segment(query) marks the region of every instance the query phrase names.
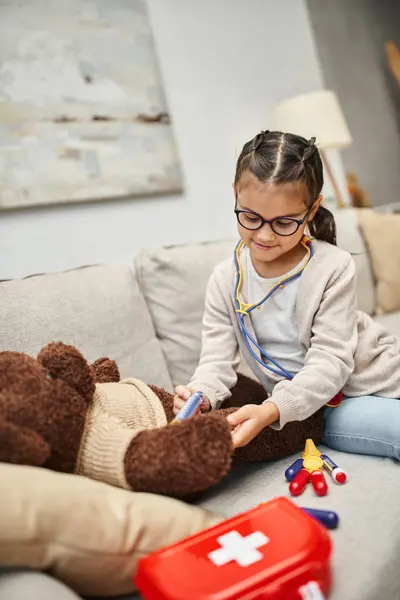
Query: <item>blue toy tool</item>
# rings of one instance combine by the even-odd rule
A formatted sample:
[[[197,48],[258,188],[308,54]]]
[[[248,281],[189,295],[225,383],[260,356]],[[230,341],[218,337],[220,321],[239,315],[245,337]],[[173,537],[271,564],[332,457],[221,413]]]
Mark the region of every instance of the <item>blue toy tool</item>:
[[[191,417],[195,414],[199,407],[203,399],[203,392],[194,392],[189,398],[186,403],[179,412],[176,416],[172,422],[179,421],[187,419]]]
[[[291,482],[294,478],[300,471],[303,467],[303,459],[299,458],[291,465],[287,468],[285,472],[285,476],[288,482]]]
[[[324,510],[320,509],[316,509],[301,507],[303,510],[316,519],[328,529],[335,529],[338,527],[339,519],[338,515],[333,511]]]

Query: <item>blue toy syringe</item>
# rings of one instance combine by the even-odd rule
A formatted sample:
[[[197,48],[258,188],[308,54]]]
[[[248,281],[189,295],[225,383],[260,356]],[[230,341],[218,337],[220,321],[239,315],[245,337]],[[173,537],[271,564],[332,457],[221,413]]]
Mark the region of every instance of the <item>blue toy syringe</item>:
[[[193,416],[197,411],[203,399],[203,392],[194,392],[189,398],[185,404],[175,417],[172,422],[184,420],[189,418]]]

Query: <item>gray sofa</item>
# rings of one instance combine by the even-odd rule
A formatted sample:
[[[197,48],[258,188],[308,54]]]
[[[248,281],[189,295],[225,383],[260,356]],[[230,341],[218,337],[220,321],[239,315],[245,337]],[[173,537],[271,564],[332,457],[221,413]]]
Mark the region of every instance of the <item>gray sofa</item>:
[[[91,361],[103,355],[112,356],[118,363],[123,376],[133,376],[171,390],[176,383],[186,383],[199,357],[201,324],[205,286],[214,264],[231,254],[234,240],[224,242],[146,250],[133,260],[132,264],[89,266],[63,273],[33,276],[19,281],[0,282],[0,349],[19,350],[34,354],[47,342],[59,339],[77,346]],[[304,506],[327,508],[337,511],[340,518],[340,528],[332,533],[334,545],[333,565],[334,583],[331,595],[332,600],[393,600],[400,598],[400,572],[398,565],[400,554],[400,466],[389,459],[342,454],[329,450],[329,455],[350,474],[346,486],[336,486],[329,481],[329,495],[318,499],[310,489],[294,501]],[[201,500],[202,505],[229,516],[278,495],[288,496],[288,487],[283,475],[292,458],[272,464],[237,467],[224,482]],[[357,215],[352,209],[338,212],[339,245],[353,253],[358,273],[358,294],[360,306],[400,337],[400,313],[375,316],[375,288],[368,253],[357,225]],[[35,596],[32,587],[29,595],[34,600]]]

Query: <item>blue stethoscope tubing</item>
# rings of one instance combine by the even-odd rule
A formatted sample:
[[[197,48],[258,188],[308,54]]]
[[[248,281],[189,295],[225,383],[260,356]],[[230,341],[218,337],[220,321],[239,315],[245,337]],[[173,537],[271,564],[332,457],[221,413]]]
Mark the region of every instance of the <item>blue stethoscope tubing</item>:
[[[304,269],[314,254],[314,250],[310,238],[304,237],[302,242],[308,253],[308,260],[304,266],[297,272],[292,275],[277,282],[257,304],[249,305],[241,302],[239,295],[242,281],[242,269],[239,258],[240,248],[244,245],[242,241],[239,241],[234,252],[234,261],[236,272],[236,281],[234,294],[236,311],[240,328],[247,348],[256,361],[265,368],[279,376],[291,380],[295,376],[276,361],[260,346],[247,329],[245,323],[245,317],[250,315],[251,312],[265,303],[273,294],[278,289],[301,276]],[[257,349],[262,357],[267,360],[270,364],[265,362],[258,357],[251,344]]]

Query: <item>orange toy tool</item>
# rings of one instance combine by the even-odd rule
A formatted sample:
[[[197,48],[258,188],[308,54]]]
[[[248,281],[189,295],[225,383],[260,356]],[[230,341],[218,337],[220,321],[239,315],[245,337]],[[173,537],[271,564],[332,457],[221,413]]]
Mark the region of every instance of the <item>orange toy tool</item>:
[[[307,439],[306,442],[304,451],[302,454],[302,467],[292,480],[289,486],[290,493],[294,496],[300,495],[304,490],[307,484],[311,482],[315,492],[318,496],[323,496],[327,494],[328,488],[326,480],[322,470],[324,462],[320,453],[311,439]]]

